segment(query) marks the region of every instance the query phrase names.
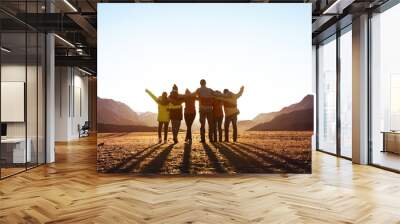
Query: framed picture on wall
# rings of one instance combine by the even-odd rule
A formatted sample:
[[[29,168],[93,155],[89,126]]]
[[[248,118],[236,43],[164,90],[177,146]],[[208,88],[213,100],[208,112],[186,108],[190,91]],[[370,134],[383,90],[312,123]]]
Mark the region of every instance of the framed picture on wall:
[[[98,4],[99,49],[98,60],[98,172],[126,172],[140,174],[203,175],[253,173],[311,173],[311,140],[314,124],[314,99],[312,91],[311,50],[311,6],[307,4],[107,4]]]

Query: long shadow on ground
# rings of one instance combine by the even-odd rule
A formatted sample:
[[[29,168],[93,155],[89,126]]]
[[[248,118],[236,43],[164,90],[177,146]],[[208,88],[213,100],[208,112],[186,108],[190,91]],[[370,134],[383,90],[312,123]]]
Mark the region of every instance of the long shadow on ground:
[[[182,164],[180,168],[181,173],[186,174],[190,173],[191,159],[192,144],[191,142],[187,142],[186,144],[185,142],[183,156],[183,160]]]
[[[222,156],[224,156],[229,162],[229,163],[235,171],[235,172],[240,173],[264,173],[264,165],[255,159],[250,157],[247,155],[243,153],[237,153],[233,148],[228,145],[226,145],[219,143],[212,143]]]
[[[299,172],[299,169],[291,164],[286,163],[286,161],[284,161],[265,152],[260,152],[243,146],[236,143],[232,144],[229,144],[223,143],[228,146],[233,150],[234,150],[238,153],[242,154],[246,154],[251,157],[260,159],[265,162],[262,165],[263,168],[264,166],[263,173],[294,173]]]
[[[132,160],[136,160],[138,156],[139,158],[145,151],[154,147],[154,149],[160,148],[159,147],[163,144],[159,143],[158,143],[151,145],[141,150],[130,156],[126,158],[121,162],[112,168],[106,171],[109,172],[121,172],[121,169],[124,167],[128,166],[128,164],[132,163]]]
[[[206,143],[202,143],[204,149],[212,165],[217,173],[227,173],[227,170],[222,166],[220,161],[218,159],[214,152],[211,150],[210,146]]]
[[[108,172],[129,172],[135,168],[137,168],[142,161],[149,156],[155,151],[161,147],[163,145],[161,144],[157,144],[150,146],[136,153],[128,158],[123,162],[118,165],[114,168],[109,170]]]
[[[148,174],[150,174],[159,173],[165,162],[172,150],[175,144],[171,144],[167,147],[161,152],[143,168],[139,173]]]
[[[252,144],[246,143],[235,143],[235,147],[236,146],[245,150],[247,150],[259,156],[264,159],[268,159],[274,157],[278,159],[277,161],[281,160],[280,161],[281,164],[284,164],[284,166],[287,171],[287,172],[294,173],[307,173],[311,172],[311,159],[309,160],[302,160],[290,158],[290,157],[283,154],[279,154],[275,152],[269,151],[268,150],[258,146]],[[310,149],[310,153],[311,155],[311,151]],[[260,153],[260,151],[262,152],[264,153]]]
[[[224,148],[230,150],[235,153],[240,157],[244,159],[247,162],[244,164],[250,164],[249,168],[244,169],[248,172],[255,173],[271,173],[276,172],[276,170],[272,164],[274,164],[278,161],[272,160],[267,160],[259,157],[259,156],[249,153],[244,150],[238,148],[231,144],[223,143],[217,143],[218,147],[220,148]]]

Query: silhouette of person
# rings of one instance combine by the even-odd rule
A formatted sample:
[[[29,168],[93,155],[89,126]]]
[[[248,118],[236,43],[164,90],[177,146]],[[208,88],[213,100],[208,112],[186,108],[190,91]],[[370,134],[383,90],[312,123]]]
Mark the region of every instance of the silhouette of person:
[[[224,129],[225,133],[225,137],[224,141],[229,142],[229,131],[230,123],[232,123],[233,133],[233,141],[236,142],[237,140],[237,117],[240,112],[238,109],[237,104],[237,99],[242,96],[244,90],[244,86],[242,86],[239,92],[235,94],[228,90],[229,89],[224,89],[222,97],[215,97],[223,101],[225,116]]]
[[[158,104],[158,113],[157,117],[158,123],[158,135],[159,143],[163,142],[162,141],[162,130],[164,130],[164,143],[168,142],[167,141],[168,128],[170,119],[169,108],[169,103],[168,96],[166,92],[163,92],[161,96],[157,98],[150,90],[146,89],[145,91],[149,94],[152,99]]]
[[[213,117],[214,121],[213,132],[213,139],[216,141],[222,142],[222,123],[224,116],[223,108],[223,103],[220,99],[216,98],[214,98],[212,106],[213,106]],[[222,96],[222,93],[219,91],[215,91],[215,96]]]
[[[196,96],[191,93],[189,89],[186,89],[184,97],[185,106],[184,111],[184,117],[187,128],[186,134],[185,141],[192,141],[192,133],[191,128],[192,130],[192,125],[196,116],[196,108],[195,106]]]
[[[205,143],[205,125],[207,120],[208,125],[208,129],[209,141],[212,142],[214,141],[213,136],[214,125],[213,114],[212,106],[213,100],[213,90],[206,86],[206,82],[203,78],[200,82],[201,87],[197,89],[195,93],[199,101],[200,126],[201,142]]]
[[[184,98],[178,92],[178,87],[174,84],[169,96],[168,99],[170,103],[169,108],[170,117],[172,126],[173,140],[175,144],[178,143],[178,135],[180,128],[181,122],[183,118],[182,103],[184,102]]]

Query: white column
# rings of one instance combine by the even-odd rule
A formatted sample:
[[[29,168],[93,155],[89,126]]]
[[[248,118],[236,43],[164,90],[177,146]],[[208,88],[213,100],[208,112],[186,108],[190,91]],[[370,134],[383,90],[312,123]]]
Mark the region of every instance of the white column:
[[[368,15],[364,14],[357,18],[353,19],[352,30],[352,83],[352,93],[353,97],[352,102],[352,159],[354,163],[361,164],[368,164]]]
[[[47,34],[46,39],[46,50],[47,48],[46,57],[46,61],[47,65],[46,70],[46,115],[46,158],[46,163],[51,163],[55,161],[55,146],[54,142],[55,130],[55,43],[53,34]]]
[[[314,96],[314,116],[313,121],[314,127],[313,125],[314,133],[312,137],[312,150],[316,150],[316,124],[317,126],[316,119],[316,112],[317,114],[316,105],[317,83],[316,84],[317,79],[316,74],[317,76],[317,70],[316,72],[317,64],[316,66],[317,60],[316,54],[317,54],[315,45],[313,45],[312,48],[312,92]]]

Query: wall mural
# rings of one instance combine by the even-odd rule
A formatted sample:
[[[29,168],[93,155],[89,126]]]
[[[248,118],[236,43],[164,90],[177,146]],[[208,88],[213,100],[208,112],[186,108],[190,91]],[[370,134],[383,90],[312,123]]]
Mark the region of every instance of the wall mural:
[[[311,146],[314,124],[314,104],[311,62],[311,9],[310,4],[108,4],[99,4],[98,21],[99,36],[98,50],[98,150],[97,163],[99,172],[125,172],[139,174],[178,174],[186,175],[256,173],[311,173]]]

